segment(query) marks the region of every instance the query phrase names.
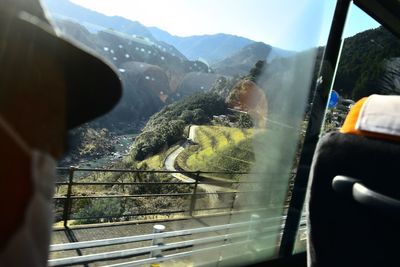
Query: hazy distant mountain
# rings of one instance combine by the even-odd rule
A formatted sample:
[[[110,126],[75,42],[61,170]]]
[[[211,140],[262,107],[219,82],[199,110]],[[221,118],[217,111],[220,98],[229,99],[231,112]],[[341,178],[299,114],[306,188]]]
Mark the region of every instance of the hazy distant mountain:
[[[189,72],[191,73],[187,73],[179,86],[176,91],[176,93],[179,97],[183,97],[197,93],[203,91],[209,91],[215,82],[220,76],[220,75],[214,73],[194,72]]]
[[[156,39],[166,42],[174,46],[184,54],[188,58],[193,60],[202,59],[211,64],[221,60],[231,55],[247,45],[255,42],[253,40],[233,35],[225,34],[203,35],[199,36],[181,37],[172,35],[167,32],[155,27],[148,27],[149,30]]]
[[[296,52],[279,48],[273,46],[272,45],[271,50],[267,58],[267,61],[270,62],[275,59],[278,58],[287,58],[292,56],[296,54]]]
[[[88,31],[87,29],[76,22],[69,20],[57,20],[59,19],[53,21],[56,27],[69,36],[90,48],[95,49],[97,46],[97,41],[95,35]]]
[[[75,4],[67,0],[44,0],[45,6],[48,10],[50,14],[59,18],[69,18],[75,20],[92,32],[108,30],[112,30],[135,37],[141,37],[148,41],[156,43],[172,50],[177,49],[187,58],[191,60],[200,60],[209,64],[213,64],[231,56],[247,45],[254,43],[254,41],[243,37],[227,34],[202,35],[186,37],[175,36],[161,29],[154,27],[146,27],[139,22],[116,16],[107,16]],[[287,56],[286,50],[274,49],[270,57]],[[169,51],[173,54],[178,54],[178,51]]]
[[[122,17],[116,16],[108,16],[91,10],[75,4],[67,0],[43,0],[45,8],[52,14],[61,15],[67,17],[74,18],[82,24],[94,24],[94,26],[100,26],[109,29],[132,35],[132,34],[137,35],[148,38],[154,41],[154,38],[148,29],[144,26],[138,22],[126,19]]]
[[[173,101],[192,94],[199,90],[209,90],[213,71],[203,62],[189,60],[172,46],[159,42],[153,42],[139,36],[135,37],[110,30],[102,30],[94,33],[89,31],[83,26],[71,20],[56,19],[55,23],[63,33],[87,46],[99,54],[117,68],[124,85],[124,95],[117,107],[102,119],[103,125],[115,125],[119,128],[124,128],[127,123],[132,124],[143,121],[156,112],[167,102]],[[196,77],[203,77],[205,80],[197,79],[188,80],[187,73],[197,73]],[[182,83],[191,85],[183,87]],[[179,93],[174,92],[179,89]]]
[[[240,75],[246,75],[255,64],[258,60],[266,60],[270,54],[272,50],[271,46],[261,42],[257,42],[248,45],[244,47],[237,52],[230,56],[217,63],[212,66],[217,73],[231,76],[239,74]]]

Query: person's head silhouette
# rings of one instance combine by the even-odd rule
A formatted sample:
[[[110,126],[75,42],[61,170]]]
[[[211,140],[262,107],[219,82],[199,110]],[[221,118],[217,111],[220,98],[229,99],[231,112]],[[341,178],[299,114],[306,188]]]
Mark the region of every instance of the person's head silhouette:
[[[0,162],[0,211],[3,215],[0,224],[0,266],[45,266],[47,261],[47,249],[49,237],[48,227],[52,222],[50,209],[51,201],[52,184],[55,162],[52,158],[57,158],[62,155],[65,144],[66,131],[108,112],[117,102],[121,95],[121,83],[113,68],[97,57],[89,50],[61,36],[52,26],[47,18],[38,0],[0,0],[0,145],[2,152]],[[29,248],[34,245],[37,249]]]

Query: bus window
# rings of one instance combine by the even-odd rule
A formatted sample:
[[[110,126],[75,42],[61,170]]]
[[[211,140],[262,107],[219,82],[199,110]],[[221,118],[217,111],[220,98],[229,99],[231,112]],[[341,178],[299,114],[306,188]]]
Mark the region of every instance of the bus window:
[[[396,95],[400,94],[399,86],[400,48],[400,39],[394,35],[355,5],[353,3],[348,16],[344,34],[344,40],[338,66],[326,110],[324,124],[322,130],[322,135],[332,131],[336,131],[340,129],[349,111],[356,101],[371,94],[392,95]],[[305,251],[306,247],[307,233],[304,220],[300,223],[298,235],[296,241],[295,252]],[[361,21],[367,26],[363,31],[359,32],[355,30]],[[322,48],[318,53],[322,53]]]
[[[191,251],[201,251],[175,262],[183,266],[205,264],[224,266],[241,265],[278,257],[279,250],[298,154],[297,148],[307,124],[305,112],[307,108],[318,55],[326,43],[335,1],[260,1],[256,0],[220,1],[127,1],[45,0],[45,5],[54,23],[63,34],[81,43],[115,66],[124,85],[124,94],[119,104],[109,114],[70,131],[70,150],[61,161],[55,199],[55,227],[68,226],[69,231],[75,232],[75,241],[95,239],[95,230],[76,230],[96,224],[103,236],[112,238],[149,232],[148,223],[162,222],[168,230],[188,230],[206,226],[218,230],[190,235],[197,240],[192,246]],[[53,233],[53,244],[66,242],[63,230]],[[60,252],[50,254],[52,261],[66,256]],[[104,264],[118,264],[122,259],[109,259]],[[107,223],[109,227],[102,229],[101,223]]]
[[[373,94],[392,95],[396,95],[400,93],[398,75],[398,69],[399,63],[397,58],[400,54],[400,43],[399,39],[360,9],[354,5],[351,10],[345,31],[346,38],[344,42],[335,81],[334,80],[333,89],[338,96],[336,104],[328,107],[325,117],[325,132],[337,129],[342,125],[347,114],[354,103],[363,97]],[[359,24],[361,20],[371,26],[363,32],[354,32],[355,25]]]

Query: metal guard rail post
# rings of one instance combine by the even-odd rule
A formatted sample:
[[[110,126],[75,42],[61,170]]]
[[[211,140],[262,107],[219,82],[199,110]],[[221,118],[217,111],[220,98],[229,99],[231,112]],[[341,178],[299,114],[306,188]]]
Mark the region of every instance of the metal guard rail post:
[[[71,200],[72,188],[74,175],[75,167],[71,166],[68,171],[69,179],[67,191],[66,199],[64,203],[63,218],[63,223],[64,227],[67,227],[67,225],[69,218],[71,210],[72,205]]]

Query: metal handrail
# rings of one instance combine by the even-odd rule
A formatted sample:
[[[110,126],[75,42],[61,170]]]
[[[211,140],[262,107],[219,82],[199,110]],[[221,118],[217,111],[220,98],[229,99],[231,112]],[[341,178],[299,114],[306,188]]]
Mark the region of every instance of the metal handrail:
[[[191,256],[195,254],[204,253],[204,252],[220,250],[222,248],[226,248],[234,246],[242,246],[251,244],[254,241],[250,240],[243,241],[232,243],[225,244],[203,248],[185,252],[175,253],[170,255],[166,255],[162,257],[153,257],[146,259],[114,264],[110,265],[106,265],[105,267],[130,267],[141,266],[145,264],[149,264],[158,263],[165,261]],[[270,250],[278,246],[272,246],[274,247],[264,248],[260,249],[260,251]],[[260,239],[266,239],[265,237]],[[270,236],[266,238],[270,238]]]
[[[189,210],[162,210],[164,211],[151,212],[141,213],[115,214],[99,216],[81,217],[75,217],[75,215],[72,219],[76,220],[91,219],[95,219],[114,218],[120,218],[136,216],[142,216],[161,215],[171,214],[184,213],[191,211]]]
[[[53,252],[57,251],[97,247],[130,243],[151,240],[164,240],[164,238],[176,237],[225,230],[245,228],[244,231],[218,235],[210,237],[205,237],[165,244],[162,242],[158,244],[144,247],[91,254],[57,259],[53,259],[48,261],[49,266],[63,266],[67,265],[87,263],[91,262],[115,259],[150,253],[157,251],[185,248],[196,245],[200,245],[222,241],[228,241],[236,238],[247,237],[248,241],[250,235],[258,235],[261,233],[266,233],[277,230],[277,226],[273,226],[263,227],[263,224],[269,222],[280,222],[282,217],[267,218],[261,219],[256,215],[252,215],[250,221],[228,224],[181,230],[135,236],[107,239],[92,241],[86,241],[73,243],[52,245],[49,250]],[[135,263],[142,262],[140,259],[139,261],[131,262],[129,266],[135,266]],[[283,229],[283,223],[279,227]],[[269,237],[277,237],[275,235]]]
[[[74,186],[85,185],[181,185],[186,186],[195,184],[195,182],[73,182]],[[59,185],[67,185],[70,183],[66,182],[57,182],[54,184]]]
[[[134,256],[145,253],[149,253],[156,250],[163,250],[176,249],[184,247],[188,247],[197,245],[201,245],[221,241],[225,241],[229,239],[247,236],[256,231],[246,231],[248,232],[243,232],[202,238],[190,240],[181,241],[163,245],[157,246],[151,246],[129,249],[120,250],[108,252],[105,252],[87,255],[77,256],[67,258],[48,260],[49,266],[59,266],[77,264],[81,263],[85,263],[102,260],[107,260],[127,257]]]
[[[287,216],[283,216],[259,219],[258,215],[252,214],[249,221],[219,225],[157,233],[134,236],[113,238],[52,245],[50,247],[50,252],[85,249],[90,248],[116,245],[153,240],[153,245],[149,246],[106,252],[48,260],[48,266],[64,266],[76,264],[83,264],[92,262],[117,259],[146,254],[150,253],[150,258],[109,265],[114,267],[131,266],[138,266],[147,263],[155,263],[188,256],[212,249],[220,249],[226,246],[249,244],[253,241],[251,236],[263,239],[278,238],[280,235],[273,234],[271,235],[265,234],[279,229],[283,230]],[[177,249],[182,249],[199,245],[209,244],[221,241],[228,242],[241,237],[246,237],[245,241],[238,240],[233,243],[225,244],[214,247],[210,247],[184,252],[180,252],[170,255],[162,256],[162,251]],[[233,230],[236,229],[236,232],[224,234],[217,234],[217,236],[205,237],[165,244],[163,240],[167,238],[171,238],[227,230]],[[304,212],[300,227],[304,231],[306,222]],[[266,223],[273,223],[269,226],[265,226]],[[159,243],[154,243],[154,240],[159,240]],[[277,225],[272,225],[275,223],[280,223]]]
[[[70,199],[87,199],[106,198],[129,198],[150,197],[166,197],[164,196],[176,197],[196,195],[199,196],[203,195],[224,194],[234,194],[263,193],[263,191],[259,190],[252,190],[248,191],[243,191],[221,192],[212,192],[190,193],[179,193],[157,194],[137,194],[115,195],[99,195],[77,196],[70,196]],[[60,197],[55,197],[52,199],[63,199],[67,198],[62,196]]]
[[[146,170],[124,169],[85,168],[72,167],[60,167],[56,169],[59,171],[68,171],[68,182],[55,182],[56,186],[67,186],[67,191],[65,195],[57,195],[52,199],[64,201],[63,212],[63,217],[64,227],[67,227],[69,221],[71,216],[72,204],[72,200],[85,199],[100,199],[123,198],[139,198],[170,197],[191,197],[189,210],[169,211],[158,212],[161,214],[170,214],[175,213],[188,212],[191,217],[196,210],[196,202],[198,197],[215,194],[232,194],[259,193],[253,190],[243,191],[234,190],[227,192],[198,192],[198,185],[203,184],[208,184],[218,186],[238,184],[257,184],[264,181],[231,181],[227,179],[215,179],[201,177],[202,174],[227,174],[231,175],[246,174],[255,174],[257,173],[239,172],[188,171],[180,170],[175,171],[161,170]],[[164,174],[180,173],[190,175],[193,181],[171,182],[74,182],[74,176],[75,172],[102,172],[135,173],[166,173]],[[177,193],[143,194],[129,194],[109,195],[105,194],[101,195],[73,195],[73,187],[88,186],[102,186],[113,185],[121,186],[146,185],[150,186],[159,185],[176,185],[187,186],[192,188],[190,193]],[[125,214],[108,216],[77,218],[80,219],[93,219],[123,217],[150,215],[154,215],[158,213],[138,213],[134,214]],[[207,182],[200,181],[205,178]]]
[[[149,253],[156,250],[164,250],[175,249],[197,245],[199,245],[221,241],[225,241],[233,238],[244,237],[256,231],[245,231],[247,232],[242,232],[222,235],[182,241],[172,243],[158,246],[156,245],[144,247],[122,250],[107,252],[65,258],[49,260],[48,262],[49,266],[58,266],[69,265],[92,262],[94,261],[107,260],[126,257],[131,256],[135,256],[140,254]]]
[[[161,237],[165,238],[196,234],[214,231],[233,229],[248,226],[249,222],[241,222],[239,223],[235,223],[220,225],[181,230],[159,233],[155,233],[142,235],[116,238],[97,240],[85,241],[70,243],[59,244],[55,244],[50,246],[50,251],[52,252],[64,250],[70,250],[104,246],[127,243],[143,241],[150,240]],[[273,218],[268,218],[259,220],[260,223],[270,222],[282,220],[283,217],[275,217]]]
[[[219,249],[229,247],[235,245],[245,245],[250,243],[252,241],[244,241],[238,242],[234,244],[226,244],[199,249],[198,249],[191,251],[176,253],[162,257],[162,259],[158,258],[160,257],[153,257],[146,259],[139,260],[109,265],[106,266],[109,267],[128,267],[141,266],[145,264],[149,264],[158,263],[162,261],[165,261],[173,259],[177,259],[190,256],[194,254],[207,252],[210,251],[215,251]]]
[[[57,170],[64,171],[69,171],[73,167],[75,171],[96,172],[110,172],[131,173],[174,173],[195,174],[199,173],[203,174],[249,174],[249,172],[237,172],[215,171],[192,171],[178,170],[174,171],[168,170],[150,170],[120,169],[116,169],[94,168],[83,168],[71,166],[72,167],[57,167]],[[261,173],[255,172],[251,172],[251,174],[263,174],[260,172]]]
[[[225,192],[198,192],[198,185],[207,184],[214,186],[230,186],[244,184],[259,184],[264,182],[260,180],[232,181],[228,179],[215,179],[201,177],[202,174],[227,174],[231,175],[240,174],[257,174],[259,173],[239,172],[187,171],[181,170],[172,171],[164,170],[147,170],[125,169],[84,168],[72,167],[60,167],[56,169],[59,171],[68,171],[68,182],[55,182],[56,186],[67,186],[67,191],[65,195],[57,195],[52,199],[63,201],[64,205],[62,210],[63,214],[62,218],[64,227],[68,227],[68,221],[71,219],[72,201],[82,199],[101,199],[124,198],[144,198],[167,197],[191,197],[189,210],[167,211],[147,213],[122,214],[109,216],[105,215],[97,217],[92,216],[88,217],[72,218],[75,219],[92,219],[141,216],[161,214],[169,214],[187,212],[190,217],[199,209],[196,209],[196,202],[198,197],[216,194],[249,194],[262,193],[262,191],[252,190],[240,191],[233,188]],[[192,180],[188,181],[174,182],[74,182],[74,176],[75,172],[93,172],[144,173],[163,173],[167,174],[178,173],[187,174]],[[109,186],[132,186],[136,185],[151,186],[157,185],[161,186],[166,185],[175,185],[186,186],[190,188],[191,192],[183,193],[170,193],[148,194],[106,194],[98,195],[94,194],[90,195],[73,195],[73,187],[96,186]],[[206,182],[202,181],[204,178]]]
[[[52,245],[49,250],[53,252],[65,250],[89,248],[122,244],[152,240],[160,240],[161,243],[143,247],[113,251],[57,259],[53,259],[48,261],[49,266],[62,266],[88,263],[92,262],[117,259],[146,254],[155,252],[176,249],[180,249],[223,241],[228,242],[234,239],[246,237],[246,241],[236,241],[233,243],[221,245],[204,249],[198,249],[187,252],[182,252],[164,256],[163,255],[156,257],[151,256],[149,259],[139,260],[115,264],[109,266],[137,266],[146,263],[154,263],[187,256],[210,249],[219,249],[227,245],[240,245],[253,242],[251,236],[261,236],[260,239],[278,238],[276,234],[268,235],[264,234],[278,230],[277,226],[262,227],[264,223],[268,222],[281,221],[282,217],[269,218],[263,219],[252,219],[259,217],[252,214],[251,221],[190,229],[135,236],[71,243]],[[205,237],[166,244],[162,241],[166,238],[176,237],[225,230],[238,229],[247,228],[243,231],[225,234],[209,237]],[[280,229],[283,229],[284,225],[280,224]]]

